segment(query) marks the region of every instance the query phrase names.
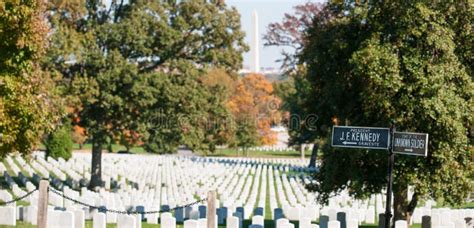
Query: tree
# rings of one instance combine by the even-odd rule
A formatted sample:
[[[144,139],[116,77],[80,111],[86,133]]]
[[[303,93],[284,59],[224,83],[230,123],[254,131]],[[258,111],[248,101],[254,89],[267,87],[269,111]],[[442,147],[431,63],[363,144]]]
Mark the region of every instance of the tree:
[[[131,148],[134,146],[142,144],[141,138],[140,134],[134,131],[126,130],[124,130],[119,136],[119,141],[121,146],[122,144],[125,148],[127,153],[130,153]]]
[[[269,145],[276,143],[276,134],[271,131],[271,126],[277,123],[281,122],[280,110],[279,109],[281,102],[281,100],[273,94],[273,86],[263,75],[259,74],[253,74],[251,73],[242,78],[241,81],[246,91],[250,93],[253,99],[253,104],[254,112],[257,122],[257,129],[258,131],[260,144]]]
[[[79,145],[79,149],[82,149],[87,139],[85,129],[77,125],[74,125],[72,128],[72,138],[73,142]]]
[[[145,145],[145,150],[156,153],[174,153],[179,145],[185,145],[194,151],[206,153],[215,151],[217,145],[222,144],[225,140],[230,129],[229,123],[228,119],[230,115],[225,105],[226,101],[225,95],[227,92],[221,86],[212,86],[204,83],[207,70],[195,68],[191,62],[185,60],[174,63],[173,68],[176,70],[171,73],[154,73],[152,86],[156,89],[154,95],[157,101],[149,110],[146,114],[150,124],[148,141]]]
[[[315,167],[320,142],[319,141],[314,133],[314,124],[319,119],[310,111],[311,107],[306,105],[307,100],[311,98],[311,85],[306,74],[306,67],[299,65],[294,71],[289,72],[290,76],[288,80],[277,83],[275,87],[275,93],[282,101],[281,110],[288,113],[287,114],[283,121],[287,128],[289,136],[290,136],[288,144],[291,145],[299,145],[303,148],[303,144],[310,143],[314,143],[312,153],[308,167]],[[304,156],[304,151],[301,149],[302,157]]]
[[[263,75],[257,74],[248,74],[237,82],[233,95],[228,102],[228,107],[234,118],[238,127],[237,130],[243,130],[242,125],[250,128],[240,133],[236,132],[237,137],[243,137],[245,132],[250,133],[250,129],[256,129],[257,133],[252,133],[252,137],[257,136],[256,144],[252,144],[254,141],[244,140],[237,140],[244,142],[253,142],[246,145],[246,147],[263,144],[268,145],[274,144],[276,141],[276,137],[275,133],[271,131],[271,126],[276,123],[279,123],[281,119],[280,113],[278,109],[281,101],[273,93],[273,87],[271,83],[267,81]]]
[[[214,152],[217,145],[223,145],[231,143],[235,139],[235,135],[237,127],[234,117],[228,106],[228,102],[235,92],[238,76],[236,72],[230,72],[223,69],[210,69],[201,79],[202,82],[208,89],[214,97],[219,97],[219,99],[213,101],[219,101],[218,106],[209,111],[214,114],[209,119],[208,123],[206,127],[209,133],[208,140],[212,142],[212,147],[210,152]]]
[[[235,122],[236,127],[233,140],[229,142],[231,147],[243,148],[245,155],[247,155],[247,148],[258,145],[258,139],[260,136],[257,132],[257,112],[253,96],[245,87],[245,86],[240,79],[236,85],[233,96],[228,100],[227,106],[231,113]]]
[[[147,148],[161,153],[170,151],[181,143],[199,149],[206,146],[204,134],[191,124],[187,124],[183,127],[163,127],[154,121],[160,119],[160,115],[171,120],[177,120],[183,115],[192,120],[200,114],[211,109],[201,104],[214,98],[209,94],[205,94],[197,80],[206,67],[221,67],[230,71],[238,69],[242,61],[241,53],[247,49],[243,41],[243,34],[240,30],[240,17],[235,9],[228,9],[224,3],[212,1],[146,1],[140,0],[126,1],[111,1],[110,7],[106,8],[98,1],[89,0],[84,3],[80,1],[64,1],[51,2],[49,18],[50,22],[55,29],[48,57],[44,62],[45,66],[64,77],[65,92],[76,96],[81,108],[80,112],[81,126],[85,128],[92,141],[92,163],[90,188],[94,189],[101,185],[101,152],[104,145],[122,132],[129,131],[140,133],[149,144]],[[170,90],[179,88],[180,93]],[[188,72],[194,76],[187,77]],[[220,104],[214,100],[212,104]],[[187,127],[193,127],[191,131]]]
[[[378,2],[361,4],[351,1],[335,1],[328,4],[332,17],[325,21],[315,20],[307,32],[308,40],[300,60],[308,66],[307,77],[311,85],[311,98],[304,101],[319,118],[318,129],[313,135],[330,141],[330,125],[334,122],[346,125],[372,126],[387,127],[393,120],[399,131],[425,132],[430,134],[429,151],[428,157],[396,156],[394,172],[394,196],[395,220],[403,219],[410,220],[413,211],[419,201],[428,197],[441,198],[447,203],[454,204],[462,202],[471,186],[469,176],[473,171],[470,163],[467,132],[473,121],[473,81],[465,61],[458,57],[457,50],[468,50],[464,43],[459,41],[455,25],[446,22],[457,13],[469,14],[472,10],[455,11],[445,9],[454,6],[458,3],[435,3],[421,0],[405,2]],[[320,172],[313,174],[319,183],[310,185],[310,189],[319,193],[319,199],[326,202],[332,193],[348,188],[350,195],[362,198],[381,191],[386,185],[387,154],[364,150],[334,149],[325,144]],[[411,201],[407,201],[407,185],[414,186],[414,194]]]
[[[47,41],[46,36],[49,30],[44,17],[44,6],[42,1],[12,1],[8,0],[0,2],[0,132],[0,159],[13,152],[18,152],[25,156],[31,153],[32,149],[35,148],[44,133],[53,129],[62,116],[62,111],[60,107],[60,100],[54,87],[54,81],[46,72],[42,71],[37,62],[43,56]]]
[[[79,145],[79,149],[82,149],[85,142],[86,142],[87,138],[87,133],[85,129],[86,128],[81,127],[80,124],[80,119],[78,115],[78,110],[72,107],[68,107],[66,110],[69,115],[70,123],[72,128],[72,132],[71,135],[73,143],[75,143]]]
[[[321,4],[312,2],[307,2],[303,4],[295,6],[293,14],[285,13],[284,17],[281,22],[270,23],[267,28],[267,31],[263,38],[265,41],[265,46],[276,46],[285,48],[288,50],[282,49],[283,59],[279,60],[282,64],[281,68],[287,73],[294,71],[298,66],[298,61],[297,57],[300,53],[307,42],[305,39],[304,33],[312,24],[314,19],[318,17],[321,18],[326,12],[325,8]]]
[[[299,59],[308,43],[307,37],[305,34],[315,21],[318,23],[326,23],[331,16],[331,12],[325,4],[307,2],[307,3],[295,6],[292,14],[287,13],[281,22],[271,23],[268,28],[264,38],[266,46],[277,46],[285,48],[282,51],[284,57],[281,61],[284,74],[288,76],[289,82],[282,83],[283,87],[279,88],[277,95],[280,97],[283,103],[281,107],[282,111],[289,112],[288,118],[286,122],[290,137],[289,145],[301,145],[307,143],[314,143],[309,166],[314,167],[316,162],[320,141],[317,136],[313,132],[314,130],[311,123],[317,121],[317,117],[310,111],[311,107],[304,104],[305,99],[311,98],[310,93],[310,84],[306,75],[306,65],[302,63]]]
[[[69,122],[66,121],[56,129],[50,133],[44,142],[46,149],[46,157],[51,157],[56,159],[58,158],[62,158],[66,160],[70,159],[72,155],[72,151],[73,143],[71,136],[71,127]]]
[[[259,144],[258,139],[259,137],[257,129],[256,123],[253,119],[249,118],[245,118],[247,119],[238,119],[236,124],[237,128],[235,132],[235,137],[233,141],[231,142],[230,146],[235,147],[237,147],[243,150],[243,154],[247,157],[248,157],[248,149],[251,147]]]

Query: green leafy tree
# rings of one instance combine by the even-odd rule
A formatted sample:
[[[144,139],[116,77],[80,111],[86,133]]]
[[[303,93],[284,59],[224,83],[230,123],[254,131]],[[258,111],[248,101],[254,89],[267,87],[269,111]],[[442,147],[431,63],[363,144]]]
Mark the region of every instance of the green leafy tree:
[[[307,30],[308,42],[300,59],[308,68],[307,77],[311,85],[311,96],[305,102],[305,107],[311,107],[309,111],[318,115],[318,130],[313,132],[314,137],[330,140],[330,127],[334,122],[347,125],[388,127],[393,120],[399,131],[425,132],[430,134],[427,157],[396,155],[394,173],[394,196],[395,220],[409,219],[419,201],[431,197],[444,200],[448,204],[462,204],[472,184],[468,176],[472,173],[468,137],[468,130],[472,123],[474,87],[469,63],[468,50],[472,50],[472,45],[468,45],[462,37],[467,36],[472,40],[472,35],[465,34],[456,23],[448,23],[453,18],[472,18],[472,7],[465,0],[458,3],[439,3],[419,0],[413,1],[372,2],[361,4],[350,1],[333,1],[327,6],[333,16],[326,20],[315,20],[312,26]],[[327,202],[330,195],[347,188],[351,195],[362,198],[381,191],[386,185],[387,154],[373,151],[339,149],[331,148],[326,144],[319,173],[314,174],[319,183],[308,186],[312,190],[318,192],[320,200]],[[414,187],[414,194],[411,201],[407,201],[407,189],[409,185]],[[469,10],[454,11],[453,8],[465,7]]]
[[[15,1],[8,0],[0,2],[0,130],[0,159],[13,152],[18,152],[23,155],[28,155],[37,145],[43,134],[52,129],[61,117],[63,112],[60,107],[60,100],[57,95],[54,86],[54,81],[46,72],[42,71],[37,62],[43,56],[47,41],[47,34],[49,29],[43,16],[44,8],[42,1]]]
[[[230,115],[225,105],[226,97],[221,95],[227,93],[224,88],[212,86],[203,82],[203,77],[207,70],[195,68],[191,62],[183,60],[173,64],[174,73],[154,73],[152,86],[156,88],[154,96],[157,101],[146,113],[150,127],[148,131],[149,135],[145,148],[147,151],[157,153],[174,153],[179,145],[185,145],[197,152],[213,152],[218,144],[223,144],[228,138],[227,132],[231,129],[231,121],[227,121]]]
[[[124,131],[138,132],[150,144],[145,147],[159,153],[172,151],[177,145],[184,144],[197,149],[206,148],[208,144],[204,141],[208,135],[191,122],[183,127],[158,125],[155,121],[161,119],[159,115],[171,120],[180,120],[180,115],[193,121],[202,116],[207,117],[213,104],[218,104],[208,91],[204,91],[198,79],[206,67],[220,67],[230,71],[238,69],[242,61],[241,53],[247,49],[243,42],[243,34],[240,30],[240,17],[236,10],[227,8],[224,3],[213,1],[146,1],[142,0],[122,1],[112,1],[108,8],[102,5],[100,1],[86,0],[88,1],[51,1],[49,19],[55,30],[52,39],[52,44],[44,65],[55,73],[63,76],[65,94],[72,94],[70,101],[80,107],[79,118],[93,144],[91,178],[89,188],[94,189],[101,185],[101,149]]]
[[[248,156],[248,149],[253,146],[255,146],[259,144],[258,140],[259,136],[256,125],[257,121],[251,117],[248,117],[244,119],[237,119],[236,122],[236,127],[234,139],[230,145],[232,147],[238,148],[243,150],[245,156]]]
[[[64,123],[56,129],[51,132],[47,137],[44,142],[46,149],[46,156],[51,157],[56,159],[58,158],[62,158],[66,160],[70,159],[72,155],[73,140],[71,134],[72,134],[72,130],[69,122]]]
[[[270,23],[264,38],[266,46],[272,46],[285,47],[282,51],[283,57],[281,67],[289,80],[282,83],[277,87],[277,94],[282,100],[281,109],[289,114],[285,120],[290,136],[289,145],[299,145],[307,143],[314,143],[309,166],[314,167],[316,163],[316,159],[318,154],[320,141],[315,133],[313,133],[313,123],[317,121],[318,117],[311,111],[312,107],[305,104],[306,100],[312,99],[311,92],[311,85],[307,78],[306,65],[301,63],[299,59],[308,42],[305,32],[315,23],[325,23],[328,19],[332,17],[331,12],[325,4],[307,2],[303,4],[295,6],[293,12],[285,14],[281,22]]]

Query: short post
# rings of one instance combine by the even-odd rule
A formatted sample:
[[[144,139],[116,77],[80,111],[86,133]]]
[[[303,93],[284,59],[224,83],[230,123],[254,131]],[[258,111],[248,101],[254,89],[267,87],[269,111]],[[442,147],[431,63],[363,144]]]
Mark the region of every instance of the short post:
[[[47,220],[48,200],[48,193],[49,181],[47,180],[41,180],[39,184],[39,190],[38,205],[37,224],[38,228],[47,228]]]
[[[210,228],[215,228],[217,227],[216,220],[216,192],[214,191],[210,191],[208,192],[207,201],[207,227]]]

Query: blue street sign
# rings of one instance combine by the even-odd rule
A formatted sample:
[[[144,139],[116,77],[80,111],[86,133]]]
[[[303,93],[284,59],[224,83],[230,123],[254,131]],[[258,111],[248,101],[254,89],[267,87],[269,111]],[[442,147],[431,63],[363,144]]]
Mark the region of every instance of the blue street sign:
[[[348,126],[333,126],[332,139],[332,147],[358,148],[375,149],[379,149],[388,150],[390,143],[390,129],[388,128],[361,127]]]

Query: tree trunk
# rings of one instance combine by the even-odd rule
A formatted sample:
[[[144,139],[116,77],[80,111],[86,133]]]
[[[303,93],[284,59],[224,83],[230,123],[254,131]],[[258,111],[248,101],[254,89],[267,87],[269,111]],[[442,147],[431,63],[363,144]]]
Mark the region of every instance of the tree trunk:
[[[81,142],[79,145],[79,149],[82,150],[83,148],[83,144]]]
[[[413,194],[412,198],[408,205],[407,211],[407,215],[406,220],[408,224],[410,223],[413,213],[418,203],[418,196],[415,192],[415,194]]]
[[[413,214],[413,212],[417,205],[418,198],[417,194],[414,194],[411,201],[409,203],[408,200],[408,189],[407,187],[397,189],[397,191],[394,191],[394,215],[393,224],[398,220],[406,220],[408,225],[407,224],[407,228],[409,228],[410,221]]]
[[[92,159],[91,174],[91,178],[89,186],[89,189],[93,191],[97,191],[98,189],[96,188],[101,187],[102,184],[101,167],[102,144],[94,140],[93,142],[92,149]]]
[[[314,146],[313,147],[311,156],[309,165],[310,169],[312,167],[316,167],[316,163],[318,150],[319,146],[318,143],[314,143]]]

